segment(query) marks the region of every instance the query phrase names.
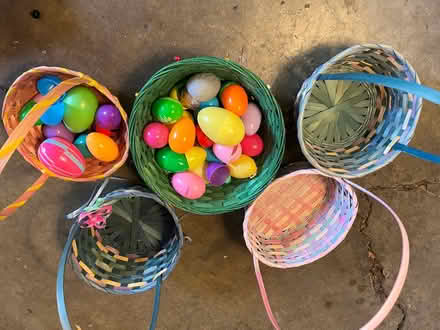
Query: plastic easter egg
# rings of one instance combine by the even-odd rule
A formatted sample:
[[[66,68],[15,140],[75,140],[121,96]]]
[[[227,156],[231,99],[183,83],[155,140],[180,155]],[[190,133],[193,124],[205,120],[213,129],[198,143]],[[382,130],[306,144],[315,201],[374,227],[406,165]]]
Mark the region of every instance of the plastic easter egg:
[[[114,140],[109,137],[105,135],[100,133],[92,132],[87,135],[86,140],[87,147],[91,154],[96,158],[101,161],[106,162],[111,162],[117,159],[119,155],[119,150],[118,146]]]
[[[102,128],[96,125],[95,124],[94,129],[95,131],[99,133],[103,134],[110,137],[116,136],[116,132],[114,132],[110,130]]]
[[[168,145],[167,147],[161,149],[156,152],[155,157],[156,161],[162,169],[174,173],[187,171],[189,167],[186,158],[184,154],[180,154],[173,151],[171,149]]]
[[[152,108],[152,112],[154,119],[163,123],[174,123],[179,120],[182,116],[183,112],[183,108],[181,103],[170,97],[164,97],[159,99],[154,102]]]
[[[40,118],[41,122],[42,122],[47,125],[57,125],[62,122],[63,118],[64,117],[66,108],[64,103],[62,102],[57,102],[49,107]]]
[[[214,144],[213,149],[213,151],[216,157],[222,162],[226,164],[232,162],[233,162],[239,158],[242,153],[242,148],[240,144],[234,145],[236,146],[228,146],[220,144]]]
[[[88,150],[86,142],[87,134],[81,134],[75,139],[74,144],[78,149],[80,151],[84,158],[89,158],[93,157],[89,150]]]
[[[192,120],[188,118],[182,118],[175,124],[171,130],[168,141],[170,148],[174,151],[178,153],[184,153],[190,150],[194,145],[196,132],[195,131],[195,126]]]
[[[40,94],[45,95],[60,83],[61,83],[61,79],[56,76],[52,75],[46,75],[37,80],[37,88]]]
[[[232,81],[224,81],[224,83],[223,81],[219,92],[218,95],[221,95],[222,94],[224,89],[231,85],[238,84]]]
[[[33,101],[36,101],[34,102],[39,103],[44,96],[45,95],[43,95],[39,93],[33,97]]]
[[[246,111],[241,117],[242,120],[245,127],[245,134],[247,135],[251,135],[255,134],[258,130],[260,126],[262,117],[261,112],[257,105],[253,103],[249,103],[249,104]]]
[[[51,126],[47,125],[43,126],[43,133],[46,138],[59,137],[71,143],[73,143],[75,137],[73,133],[66,128],[63,123],[59,123],[61,124]]]
[[[206,168],[208,164],[207,162],[203,162],[200,166],[189,170],[191,172],[197,175],[203,179],[205,183],[209,183],[209,182],[206,177]]]
[[[248,105],[248,97],[246,92],[242,86],[236,84],[232,84],[225,88],[220,96],[221,101],[224,108],[234,113],[239,116],[241,116],[246,112]]]
[[[34,100],[31,100],[25,104],[20,111],[19,116],[19,121],[22,121],[28,114],[32,108],[36,103]],[[40,118],[34,125],[34,126],[38,126],[44,124],[40,121],[42,120]]]
[[[63,102],[65,104],[66,108],[64,116],[64,123],[68,129],[75,133],[80,133],[90,128],[94,120],[96,111],[98,107],[98,101],[95,94],[88,88],[81,86],[77,86],[68,91]]]
[[[179,99],[179,91],[177,87],[175,87],[170,91],[169,96],[170,97],[178,101]]]
[[[200,102],[194,98],[189,94],[185,88],[181,91],[179,98],[179,101],[182,105],[184,109],[192,109],[194,110],[199,109],[200,105]]]
[[[106,104],[101,106],[96,110],[95,121],[96,125],[103,129],[110,130],[115,130],[119,128],[121,123],[122,118],[120,113],[117,107],[111,104]]]
[[[217,97],[215,97],[207,101],[203,102],[201,102],[199,108],[202,109],[208,107],[219,107],[220,105],[220,103]]]
[[[150,147],[154,149],[162,148],[168,144],[169,129],[163,124],[157,122],[153,122],[146,125],[143,132],[143,138],[145,143]]]
[[[202,148],[197,146],[193,146],[190,150],[185,153],[186,158],[188,163],[189,169],[192,170],[201,166],[205,161],[207,156],[207,152]]]
[[[173,187],[177,193],[186,198],[191,199],[197,199],[203,196],[206,189],[206,185],[202,178],[195,174],[190,172],[184,172],[182,173],[177,173],[173,175],[171,182]]]
[[[212,149],[205,149],[206,153],[207,151],[207,156],[206,160],[209,162],[216,162],[221,163],[221,162],[215,155]]]
[[[194,119],[190,112],[186,110],[184,110],[181,118],[188,118],[192,120],[193,122],[194,120]],[[171,130],[176,123],[171,123],[173,124],[164,124],[169,130],[170,132]]]
[[[214,163],[209,163],[206,169],[206,178],[208,179],[209,183],[215,186],[219,186],[223,185],[226,181],[230,174],[229,168],[225,164],[213,162]]]
[[[248,136],[245,136],[241,143],[242,149],[242,153],[249,156],[253,157],[257,156],[261,154],[264,148],[264,143],[260,136],[256,134]]]
[[[38,151],[38,158],[48,169],[59,176],[75,178],[81,176],[85,170],[85,161],[80,151],[71,143],[59,137],[55,137],[47,139],[40,144]]]
[[[225,111],[225,109],[214,107],[209,107],[200,111],[198,115],[198,122],[203,132],[213,141],[219,144],[230,145],[232,146],[240,143],[244,136],[244,126],[242,121],[237,115],[230,111]]]
[[[215,97],[218,93],[220,89],[221,85],[220,79],[212,73],[200,73],[191,77],[186,84],[186,88],[189,94],[195,99],[200,102],[204,102],[209,100]]]
[[[234,178],[242,179],[247,178],[254,177],[257,171],[257,167],[255,161],[250,157],[246,155],[242,154],[236,161],[228,164],[229,169],[230,171],[230,175]]]
[[[196,127],[196,131],[197,141],[200,145],[201,146],[205,148],[210,148],[214,143],[213,141],[206,136],[198,125]]]

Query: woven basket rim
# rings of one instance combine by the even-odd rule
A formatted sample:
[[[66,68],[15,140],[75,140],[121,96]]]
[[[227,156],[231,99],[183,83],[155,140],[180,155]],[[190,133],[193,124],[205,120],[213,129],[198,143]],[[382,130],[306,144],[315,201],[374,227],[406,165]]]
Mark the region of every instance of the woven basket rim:
[[[282,128],[278,131],[276,140],[280,146],[278,149],[274,148],[269,152],[272,154],[273,159],[270,164],[270,169],[259,172],[258,177],[263,173],[265,177],[261,179],[264,180],[258,192],[252,195],[243,202],[243,198],[235,203],[230,203],[226,206],[220,207],[197,207],[192,204],[195,201],[188,201],[183,199],[176,201],[170,200],[152,183],[156,179],[149,177],[148,183],[145,179],[144,182],[150,186],[160,197],[176,207],[184,210],[190,212],[203,215],[210,214],[219,214],[233,211],[241,208],[255,199],[258,195],[272,180],[280,166],[285,147],[285,132],[284,121],[281,109],[272,93],[265,83],[255,74],[242,66],[232,61],[221,58],[210,56],[201,56],[181,60],[163,67],[150,77],[142,89],[137,94],[130,117],[129,123],[130,131],[130,139],[132,144],[131,153],[138,172],[142,172],[136,160],[139,156],[137,155],[133,144],[138,143],[135,131],[135,122],[139,112],[144,111],[138,106],[141,101],[148,90],[157,81],[173,70],[177,70],[181,68],[185,65],[190,65],[194,66],[201,63],[206,65],[213,64],[223,66],[231,70],[238,69],[243,71],[243,75],[247,76],[253,81],[258,82],[264,92],[269,99],[272,109],[277,115],[277,120]],[[150,160],[151,166],[158,167],[153,160]],[[249,93],[252,95],[253,91],[249,89]],[[197,72],[188,73],[188,76]],[[203,69],[198,72],[204,72]]]
[[[411,70],[415,73],[416,81],[420,84],[420,79],[417,73],[409,62],[396,50],[390,46],[382,44],[360,44],[348,48],[334,56],[326,62],[318,67],[303,84],[300,90],[311,88],[303,97],[303,104],[307,104],[313,87],[319,75],[325,71],[334,64],[348,55],[350,55],[364,48],[385,49],[393,51],[396,55],[398,57],[402,58]],[[401,151],[393,150],[389,152],[390,158],[382,164],[366,169],[361,175],[354,175],[347,173],[340,173],[331,171],[319,164],[309,152],[305,144],[303,129],[304,109],[300,109],[298,101],[301,95],[301,91],[298,94],[296,103],[298,103],[297,112],[298,110],[297,125],[297,135],[300,146],[303,153],[307,159],[313,166],[323,173],[327,175],[345,178],[353,178],[362,177],[378,170],[384,167],[390,163],[399,155]],[[411,130],[400,142],[401,143],[407,145],[411,140],[414,134],[421,111],[417,115],[415,122]]]
[[[288,180],[294,178],[295,176],[308,174],[324,176],[328,178],[336,181],[340,184],[345,186],[351,193],[354,203],[355,212],[354,212],[344,233],[338,237],[338,239],[328,248],[323,252],[311,258],[304,261],[292,264],[278,264],[263,258],[260,254],[256,252],[254,247],[250,241],[248,231],[248,224],[254,207],[258,200],[263,196],[264,192],[254,201],[246,211],[243,224],[243,234],[246,245],[251,254],[260,261],[268,266],[282,269],[299,267],[313,262],[325,256],[335,249],[346,237],[352,226],[356,217],[358,206],[358,202],[356,193],[350,185],[344,181],[344,179],[330,175],[324,174],[317,169],[302,169],[290,173],[276,179],[270,185],[276,184],[278,180]]]
[[[80,72],[61,67],[51,66],[38,66],[25,71],[14,80],[5,96],[2,108],[2,118],[5,129],[8,135],[8,137],[15,128],[10,126],[7,119],[11,114],[7,106],[9,98],[14,97],[10,94],[22,80],[30,75],[47,72],[58,73],[75,77],[87,79],[88,86],[95,88],[109,100],[114,105],[118,108],[122,117],[123,132],[120,137],[125,141],[124,149],[118,161],[113,164],[111,168],[100,174],[87,177],[74,178],[61,176],[54,173],[48,169],[35,157],[24,150],[22,144],[16,149],[28,163],[41,172],[46,175],[68,181],[82,182],[93,181],[104,178],[112,174],[120,168],[124,164],[128,157],[129,149],[129,130],[127,120],[127,114],[119,102],[119,100],[104,86],[92,78]]]

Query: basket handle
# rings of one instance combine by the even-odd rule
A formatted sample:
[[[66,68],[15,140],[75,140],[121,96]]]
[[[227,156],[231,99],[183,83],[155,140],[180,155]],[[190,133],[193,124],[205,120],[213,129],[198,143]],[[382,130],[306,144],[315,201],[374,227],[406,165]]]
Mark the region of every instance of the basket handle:
[[[69,232],[68,238],[63,250],[59,263],[58,267],[56,283],[56,292],[57,306],[60,322],[63,330],[72,330],[71,324],[69,320],[65,302],[64,289],[65,268],[68,260],[71,254],[72,248],[72,243],[76,233],[80,230],[80,226],[79,222],[75,221]],[[152,319],[150,325],[150,330],[154,330],[156,327],[158,316],[160,301],[160,297],[162,278],[161,276],[156,280],[155,295],[153,307]]]
[[[73,78],[64,81],[51,90],[48,94],[43,97],[39,103],[33,106],[30,112],[19,124],[10,135],[0,150],[0,174],[2,173],[6,165],[14,152],[23,141],[25,137],[37,121],[52,104],[56,102],[61,95],[75,86],[82,84],[86,84],[89,82],[84,78]],[[18,199],[7,207],[0,211],[0,221],[4,220],[27,202],[37,190],[39,190],[52,174],[48,171],[43,171],[43,173]]]
[[[391,207],[376,195],[352,182],[344,179],[344,181],[368,195],[381,204],[391,213],[400,230],[402,241],[402,253],[400,267],[396,278],[392,288],[387,298],[379,310],[365,325],[361,327],[361,330],[371,330],[376,329],[391,311],[397,300],[400,294],[407,276],[409,264],[409,242],[407,233],[405,228],[399,217]],[[253,254],[254,265],[257,281],[265,308],[268,316],[271,321],[273,326],[277,330],[281,330],[272,311],[270,305],[259,266],[259,262],[255,254]]]
[[[321,74],[318,78],[318,80],[349,80],[372,83],[403,91],[412,94],[419,96],[436,104],[440,104],[440,91],[431,88],[417,83],[405,81],[405,80],[393,77],[375,74],[361,73],[336,73],[334,74]],[[438,164],[440,164],[440,156],[428,153],[408,146],[400,143],[395,143],[392,147],[393,150],[404,152],[414,157],[415,157]]]

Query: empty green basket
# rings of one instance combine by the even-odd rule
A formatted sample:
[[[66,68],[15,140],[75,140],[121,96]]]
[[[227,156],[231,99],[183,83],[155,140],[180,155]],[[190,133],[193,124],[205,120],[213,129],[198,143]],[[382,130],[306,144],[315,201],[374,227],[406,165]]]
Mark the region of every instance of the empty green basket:
[[[154,74],[137,95],[129,121],[130,147],[136,168],[144,182],[148,185],[164,200],[176,207],[197,214],[217,214],[229,212],[244,207],[254,200],[271,181],[278,170],[283,156],[285,144],[285,131],[283,118],[281,110],[270,90],[262,80],[250,71],[236,63],[228,60],[212,57],[196,57],[175,62],[163,68]],[[157,98],[167,96],[172,88],[178,83],[192,75],[200,72],[211,72],[226,81],[235,81],[246,89],[251,99],[259,105],[263,116],[261,127],[259,133],[264,141],[265,147],[264,152],[255,159],[258,167],[257,175],[253,178],[244,180],[234,179],[228,184],[219,187],[207,186],[206,193],[200,198],[196,200],[191,200],[184,198],[177,194],[171,185],[168,173],[159,167],[154,158],[155,151],[147,146],[143,140],[143,130],[146,124],[152,121],[151,105]]]

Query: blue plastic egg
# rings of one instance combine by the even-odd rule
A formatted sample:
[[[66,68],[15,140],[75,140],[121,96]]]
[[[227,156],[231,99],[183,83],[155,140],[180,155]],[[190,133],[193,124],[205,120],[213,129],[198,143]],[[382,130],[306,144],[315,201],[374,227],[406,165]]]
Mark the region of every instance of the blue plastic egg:
[[[63,119],[65,110],[65,104],[62,102],[58,101],[58,102],[52,105],[40,118],[40,119],[44,124],[49,125],[57,125],[61,123]]]
[[[37,81],[37,88],[39,92],[43,95],[45,95],[50,92],[49,91],[55,87],[60,83],[61,83],[61,79],[56,76],[52,75],[45,75]]]
[[[217,97],[215,97],[205,102],[201,102],[199,108],[200,110],[207,107],[219,107],[220,105],[220,103]]]

